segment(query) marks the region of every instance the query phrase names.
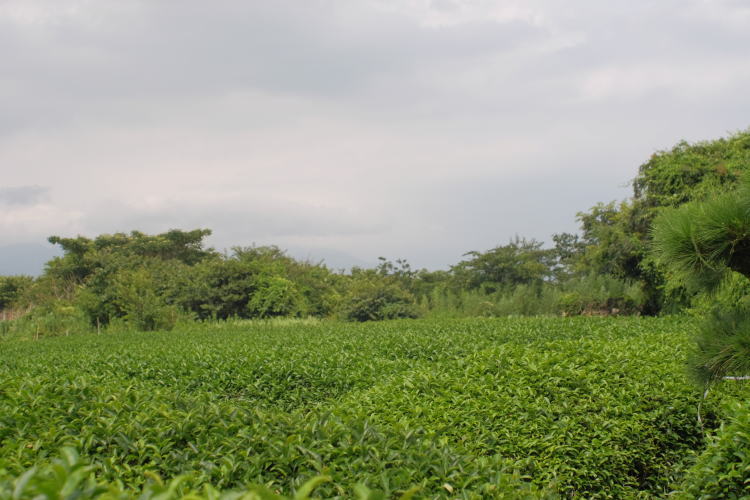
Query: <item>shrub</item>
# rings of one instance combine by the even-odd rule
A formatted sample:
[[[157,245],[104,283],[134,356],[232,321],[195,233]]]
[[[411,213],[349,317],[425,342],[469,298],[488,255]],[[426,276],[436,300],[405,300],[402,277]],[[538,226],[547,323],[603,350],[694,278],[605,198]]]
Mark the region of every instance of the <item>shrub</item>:
[[[391,499],[419,484],[418,498],[509,498],[520,498],[516,489],[523,484],[506,484],[500,474],[518,471],[520,481],[535,489],[553,485],[563,498],[651,498],[667,495],[684,457],[703,445],[703,435],[696,419],[697,391],[674,373],[681,367],[689,321],[677,318],[507,318],[436,321],[372,322],[360,325],[330,323],[227,322],[194,324],[177,331],[148,334],[121,332],[117,335],[82,335],[36,342],[4,341],[0,347],[0,499],[17,488],[21,498],[34,498],[40,491],[22,486],[28,468],[36,464],[45,484],[50,477],[44,472],[59,446],[71,446],[96,468],[95,479],[127,490],[125,498],[140,497],[155,473],[167,482],[184,475],[182,495],[211,485],[225,490],[260,482],[282,495],[295,494],[308,479],[325,473],[333,479],[315,490],[319,498],[347,497],[360,482]],[[711,427],[716,418],[714,398],[703,406],[704,421]],[[62,497],[74,498],[71,488]]]
[[[506,293],[499,294],[496,300],[495,311],[495,316],[522,315],[526,316],[552,314],[556,312],[555,306],[557,294],[555,288],[549,285],[535,284],[530,285],[518,285],[510,291]]]
[[[561,294],[557,297],[555,307],[557,312],[565,315],[590,314],[633,314],[641,311],[645,303],[645,296],[638,285],[606,275],[590,275],[566,283]]]
[[[176,307],[165,303],[164,297],[157,292],[153,277],[145,268],[131,271],[119,271],[113,281],[115,292],[115,303],[125,320],[139,330],[143,331],[166,330],[172,329],[176,323],[179,311]]]
[[[91,326],[84,311],[69,302],[60,300],[44,304],[36,307],[29,313],[13,321],[7,322],[3,329],[5,334],[13,336],[38,339],[45,337],[61,336],[89,331],[91,330]]]
[[[0,276],[0,310],[9,308],[17,304],[17,303],[24,293],[33,283],[33,278],[26,276]]]
[[[704,499],[717,498],[748,498],[750,494],[750,412],[744,405],[737,403],[732,416],[727,423],[722,426],[708,446],[685,476],[678,498]]]
[[[560,313],[565,316],[573,316],[582,314],[586,307],[586,301],[584,297],[581,293],[573,291],[561,294],[557,302],[557,308]]]
[[[248,303],[247,308],[251,317],[266,318],[284,316],[299,316],[303,315],[306,309],[304,303],[304,299],[293,282],[285,278],[277,276],[271,276],[259,280],[257,288]]]
[[[397,285],[380,280],[356,280],[345,297],[343,298],[340,313],[341,317],[349,321],[367,321],[406,318],[419,318],[419,311],[414,296]]]

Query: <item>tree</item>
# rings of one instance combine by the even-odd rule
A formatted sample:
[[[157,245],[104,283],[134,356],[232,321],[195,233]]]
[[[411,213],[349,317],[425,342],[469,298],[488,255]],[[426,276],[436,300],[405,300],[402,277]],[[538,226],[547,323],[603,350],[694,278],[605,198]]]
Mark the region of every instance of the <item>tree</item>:
[[[694,201],[675,209],[663,211],[655,222],[653,231],[655,252],[659,261],[671,274],[671,278],[694,290],[714,293],[734,275],[750,278],[750,176],[746,176],[736,190],[705,201]],[[697,340],[697,349],[692,361],[695,372],[702,380],[711,381],[729,374],[739,373],[746,376],[750,370],[750,305],[746,294],[743,301],[734,301],[730,304],[718,304],[701,326]]]
[[[286,316],[300,317],[306,313],[305,303],[304,299],[293,282],[283,277],[277,276],[269,276],[260,280],[256,289],[250,299],[247,306],[251,317],[266,318]]]
[[[555,281],[559,283],[567,280],[576,274],[576,269],[583,255],[585,248],[585,243],[579,235],[568,233],[557,233],[552,236],[554,247],[552,251],[552,274]]]
[[[516,237],[506,245],[499,246],[485,252],[472,251],[464,255],[471,257],[450,268],[462,289],[482,289],[489,293],[521,285],[540,284],[551,275],[554,255],[552,251],[542,248],[542,243],[535,240]]]
[[[353,278],[347,291],[341,302],[340,309],[341,318],[351,321],[373,321],[404,318],[415,318],[419,316],[419,311],[414,296],[397,283],[390,280],[360,274]]]
[[[589,211],[578,214],[586,247],[579,270],[586,275],[590,272],[610,274],[621,279],[632,280],[639,282],[646,297],[645,314],[656,314],[671,305],[679,306],[685,302],[686,295],[683,289],[671,287],[665,279],[663,266],[654,260],[650,251],[652,236],[650,229],[660,210],[695,201],[701,201],[733,188],[743,172],[750,172],[750,131],[744,131],[719,140],[693,143],[681,142],[670,150],[657,152],[639,167],[639,172],[633,182],[633,197],[621,203],[598,204]]]
[[[11,307],[17,304],[17,303],[32,285],[34,281],[30,276],[17,275],[15,276],[0,276],[0,311]]]
[[[31,292],[37,298],[54,293],[56,299],[71,301],[87,314],[92,324],[105,324],[116,318],[128,318],[140,328],[151,329],[164,326],[165,322],[155,319],[156,309],[163,312],[168,310],[170,317],[174,315],[174,298],[170,288],[184,274],[185,270],[205,261],[218,259],[219,255],[212,249],[203,248],[203,239],[212,233],[207,228],[188,231],[174,229],[161,234],[149,235],[134,230],[129,234],[121,233],[100,235],[93,239],[80,236],[73,238],[50,236],[49,241],[62,247],[64,254],[47,263],[45,274]],[[152,299],[154,311],[146,310],[145,297]]]
[[[54,275],[62,279],[81,283],[97,269],[102,267],[102,262],[113,255],[124,258],[154,258],[164,260],[174,260],[187,265],[193,265],[205,259],[219,255],[212,249],[203,249],[203,239],[211,234],[210,229],[199,229],[188,231],[174,229],[164,233],[155,235],[147,235],[138,231],[133,231],[129,234],[121,233],[99,235],[94,240],[81,236],[74,238],[65,238],[58,236],[52,236],[47,239],[50,243],[59,245],[65,254],[52,260],[47,265],[47,274]]]

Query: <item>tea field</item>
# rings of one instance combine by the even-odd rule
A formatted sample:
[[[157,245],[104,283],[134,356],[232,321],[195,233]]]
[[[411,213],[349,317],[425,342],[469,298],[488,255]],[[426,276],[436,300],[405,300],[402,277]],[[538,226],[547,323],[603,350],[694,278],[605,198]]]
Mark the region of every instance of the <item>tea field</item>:
[[[49,492],[49,498],[113,497],[171,498],[187,495],[230,498],[273,498],[277,495],[329,497],[502,498],[580,497],[585,498],[661,498],[675,489],[686,469],[706,444],[696,415],[701,392],[687,381],[684,366],[691,321],[679,318],[509,318],[352,324],[333,322],[230,322],[189,326],[170,332],[84,335],[37,340],[0,340],[0,498],[29,498]],[[704,427],[716,427],[720,397],[709,397],[702,409]]]

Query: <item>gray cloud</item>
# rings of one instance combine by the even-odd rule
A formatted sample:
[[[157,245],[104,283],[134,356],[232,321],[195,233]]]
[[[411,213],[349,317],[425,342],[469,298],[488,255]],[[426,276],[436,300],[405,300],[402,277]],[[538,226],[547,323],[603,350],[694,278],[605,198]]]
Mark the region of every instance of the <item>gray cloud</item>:
[[[314,1],[302,3],[282,0],[277,2],[215,2],[210,10],[199,2],[181,2],[178,7],[168,2],[130,2],[131,9],[123,9],[120,2],[100,2],[87,6],[95,22],[84,16],[68,16],[42,28],[49,44],[55,44],[55,52],[49,51],[49,45],[22,43],[27,31],[38,32],[40,27],[5,22],[4,76],[17,81],[19,76],[47,76],[30,82],[37,88],[56,92],[61,96],[85,92],[90,99],[105,96],[138,96],[155,93],[172,95],[228,91],[249,87],[269,90],[323,94],[337,96],[366,87],[371,79],[410,70],[414,65],[447,58],[476,57],[501,50],[507,50],[539,37],[538,30],[522,22],[479,22],[441,29],[422,27],[406,16],[364,8],[358,11],[340,3]]]
[[[48,189],[40,186],[17,186],[13,187],[0,187],[0,205],[13,206],[26,206],[35,205],[42,201],[47,197]]]
[[[183,227],[194,225],[213,228],[223,235],[224,243],[231,243],[226,237],[239,238],[238,243],[242,241],[266,240],[293,236],[302,237],[315,236],[324,238],[379,233],[386,227],[382,222],[367,220],[367,214],[348,214],[323,206],[308,206],[301,204],[281,204],[277,202],[268,202],[261,204],[250,202],[241,203],[233,202],[227,203],[219,201],[209,204],[178,200],[166,202],[157,206],[145,207],[112,202],[105,204],[82,219],[82,223],[88,232],[95,233],[110,231],[127,231],[135,227],[154,232],[164,231],[174,226]]]
[[[56,232],[91,234],[138,229],[158,232],[173,227],[212,227],[215,246],[276,243],[306,255],[306,249],[368,262],[380,255],[409,258],[417,265],[446,266],[467,250],[489,248],[519,234],[549,241],[551,232],[575,230],[575,214],[597,202],[628,196],[627,182],[653,151],[669,147],[680,139],[708,139],[747,127],[750,104],[750,10],[744,2],[726,0],[611,3],[594,0],[405,0],[232,2],[163,1],[7,0],[0,4],[0,172],[6,186],[50,186],[50,191],[0,193],[7,210],[0,212],[0,230],[7,242],[21,243]]]

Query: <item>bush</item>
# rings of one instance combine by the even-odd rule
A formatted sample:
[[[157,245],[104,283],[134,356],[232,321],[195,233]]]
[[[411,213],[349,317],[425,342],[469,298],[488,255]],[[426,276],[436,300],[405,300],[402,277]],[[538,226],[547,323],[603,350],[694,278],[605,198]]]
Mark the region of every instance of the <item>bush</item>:
[[[743,405],[738,403],[734,409],[733,414],[727,423],[722,426],[706,449],[698,458],[695,464],[688,472],[683,482],[678,498],[704,499],[717,498],[748,498],[750,494],[750,411]]]
[[[7,476],[20,477],[31,464],[44,468],[59,445],[75,447],[88,462],[97,466],[96,479],[122,485],[135,498],[154,472],[167,480],[188,473],[186,488],[240,488],[255,481],[286,493],[294,493],[309,477],[327,473],[335,480],[317,491],[320,498],[345,497],[357,482],[383,490],[386,499],[419,484],[418,498],[494,498],[505,490],[497,474],[517,470],[523,481],[541,487],[554,483],[563,498],[652,498],[666,495],[684,457],[704,444],[696,416],[697,391],[674,373],[681,368],[689,321],[678,318],[516,318],[492,320],[370,322],[362,325],[329,323],[220,322],[155,334],[79,335],[48,342],[7,342],[0,345],[0,365],[3,369],[0,397],[0,485]],[[707,425],[716,419],[714,398],[702,408]],[[20,498],[31,498],[35,492],[26,490]],[[519,498],[510,488],[506,498]]]
[[[293,282],[285,278],[277,276],[271,276],[259,280],[257,288],[248,303],[247,309],[251,317],[266,318],[284,316],[294,316],[298,317],[304,314],[306,309],[303,298],[296,286]]]
[[[13,336],[37,339],[47,337],[60,336],[91,331],[91,326],[84,311],[69,302],[61,300],[44,304],[36,307],[29,313],[13,321],[3,322],[3,334]]]
[[[33,283],[33,278],[26,276],[0,276],[0,310],[6,309],[15,306],[24,293]]]
[[[121,312],[121,316],[137,329],[142,331],[169,330],[173,328],[179,314],[177,307],[165,303],[164,297],[157,292],[153,277],[145,268],[131,271],[121,271],[116,274],[113,283],[115,291],[115,303]]]
[[[583,314],[590,315],[635,314],[641,311],[645,303],[645,296],[638,285],[606,275],[591,275],[566,283],[561,294],[557,297],[555,307],[557,312],[564,315],[576,315]]]
[[[530,285],[519,285],[491,293],[480,290],[454,292],[437,290],[431,295],[429,303],[430,309],[428,314],[432,317],[496,317],[516,315],[526,315],[524,316],[555,314],[558,290],[550,284],[532,284]]]
[[[357,280],[351,287],[347,295],[343,298],[340,313],[341,317],[349,321],[372,321],[405,318],[419,318],[419,311],[414,296],[397,285],[379,280]]]
[[[556,312],[557,291],[553,286],[538,284],[531,285],[518,285],[509,292],[504,294],[500,294],[496,301],[495,312],[495,316],[522,315],[527,316],[553,314]]]
[[[130,498],[172,500],[189,498],[198,500],[203,499],[290,500],[306,500],[319,497],[313,494],[316,488],[333,480],[330,476],[314,476],[301,485],[293,497],[280,495],[265,486],[250,484],[238,490],[220,490],[209,484],[200,489],[190,489],[187,485],[187,474],[166,480],[153,472],[137,494],[127,490],[118,482],[109,483],[96,479],[97,467],[86,463],[73,447],[65,447],[60,450],[60,457],[53,459],[51,464],[28,469],[17,478],[0,480],[0,498],[30,498],[41,499],[64,498],[81,500],[100,499],[121,499]],[[511,498],[517,500],[541,500],[559,498],[553,491],[535,486],[524,480],[518,473],[512,474],[498,474],[498,483],[487,488],[493,497],[500,499]],[[381,500],[387,496],[382,490],[372,489],[360,483],[353,487],[353,497],[359,500]],[[420,485],[416,485],[394,497],[400,500],[409,500],[421,491]]]
[[[561,294],[557,302],[557,308],[560,314],[564,316],[573,316],[582,314],[586,307],[586,300],[582,294],[574,291]]]

